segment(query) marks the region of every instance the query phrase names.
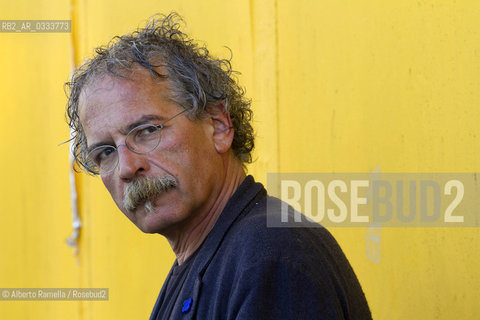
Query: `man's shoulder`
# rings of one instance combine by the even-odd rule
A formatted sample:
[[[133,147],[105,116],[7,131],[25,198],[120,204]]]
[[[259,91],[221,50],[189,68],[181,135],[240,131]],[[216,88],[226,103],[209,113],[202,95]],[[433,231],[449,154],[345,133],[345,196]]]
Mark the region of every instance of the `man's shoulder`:
[[[273,319],[277,318],[292,319],[297,318],[312,319],[321,314],[324,319],[350,318],[365,319],[370,318],[367,304],[361,288],[349,263],[336,241],[327,230],[319,225],[307,221],[294,227],[268,227],[267,222],[268,214],[278,214],[266,208],[268,199],[262,199],[253,205],[250,210],[241,214],[226,233],[205,275],[204,281],[205,291],[214,298],[223,301],[222,313],[238,315],[240,319]],[[280,204],[279,199],[266,198]]]
[[[278,260],[302,263],[310,262],[319,265],[333,258],[344,257],[339,245],[327,229],[318,224],[304,220],[293,227],[288,226],[269,226],[268,219],[278,220],[283,203],[278,199],[268,196],[255,204],[250,211],[241,215],[228,232],[222,245],[224,250],[223,254],[231,254],[233,259],[242,260],[246,263],[257,263],[262,260]],[[289,207],[289,218],[293,219],[294,211]]]

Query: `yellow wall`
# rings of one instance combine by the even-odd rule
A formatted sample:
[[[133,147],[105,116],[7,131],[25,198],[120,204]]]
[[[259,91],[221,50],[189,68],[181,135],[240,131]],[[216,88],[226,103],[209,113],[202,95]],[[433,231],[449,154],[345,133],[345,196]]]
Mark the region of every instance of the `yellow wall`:
[[[77,257],[64,242],[71,232],[68,168],[68,146],[56,146],[70,135],[63,121],[65,100],[62,85],[70,73],[72,56],[79,61],[113,36],[130,31],[155,12],[177,11],[185,17],[188,31],[196,38],[207,42],[212,51],[225,58],[230,54],[223,46],[232,48],[234,68],[243,72],[240,79],[253,101],[257,134],[256,161],[248,170],[264,183],[268,172],[453,172],[478,172],[480,165],[480,76],[480,1],[386,1],[282,0],[218,1],[126,1],[122,0],[82,1],[39,0],[32,3],[1,0],[0,19],[69,19],[74,16],[74,34],[0,34],[0,198],[2,222],[0,226],[0,287],[106,287],[110,289],[109,302],[28,302],[0,301],[0,319],[143,319],[148,317],[164,278],[174,258],[165,240],[159,236],[141,234],[117,209],[97,178],[78,176],[79,204],[83,225]],[[352,228],[331,230],[346,252],[363,286],[375,319],[480,319],[480,244],[480,230],[476,228],[387,228],[371,230]],[[380,238],[379,249],[373,254],[367,250],[372,234]]]

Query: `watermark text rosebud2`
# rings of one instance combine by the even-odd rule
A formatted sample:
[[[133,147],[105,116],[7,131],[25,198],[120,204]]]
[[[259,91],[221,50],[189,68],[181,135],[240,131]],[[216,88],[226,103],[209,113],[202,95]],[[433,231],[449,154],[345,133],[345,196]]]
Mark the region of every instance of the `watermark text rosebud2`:
[[[268,216],[267,227],[301,227],[306,225],[302,221],[310,220],[327,227],[365,227],[373,223],[388,227],[480,227],[480,184],[475,173],[309,173],[268,173],[267,178],[267,188],[271,194],[287,203],[279,205],[271,198],[267,203]]]
[[[4,300],[17,301],[94,301],[108,301],[109,297],[109,288],[0,288],[0,301]]]

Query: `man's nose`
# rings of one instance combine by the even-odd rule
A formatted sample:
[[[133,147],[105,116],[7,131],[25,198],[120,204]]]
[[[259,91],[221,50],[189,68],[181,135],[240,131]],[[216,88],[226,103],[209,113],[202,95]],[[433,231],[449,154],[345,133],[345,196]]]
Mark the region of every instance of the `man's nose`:
[[[140,173],[148,170],[149,166],[144,154],[138,154],[130,150],[125,144],[117,146],[118,158],[118,167],[120,179],[129,180],[136,177]]]

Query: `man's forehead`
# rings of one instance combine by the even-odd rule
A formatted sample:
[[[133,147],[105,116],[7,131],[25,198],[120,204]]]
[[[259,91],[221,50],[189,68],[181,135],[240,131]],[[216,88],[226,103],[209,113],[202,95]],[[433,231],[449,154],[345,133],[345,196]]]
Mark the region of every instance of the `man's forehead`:
[[[82,89],[80,96],[80,104],[84,104],[89,102],[90,100],[108,95],[115,91],[113,94],[123,96],[128,95],[131,88],[137,86],[138,82],[148,86],[149,78],[135,73],[131,77],[125,78],[113,75],[107,74],[102,75],[94,78],[88,81]]]
[[[125,90],[114,90],[126,85],[110,77],[105,76],[95,80],[87,84],[82,90],[79,97],[78,108],[80,121],[84,127],[91,118],[95,118],[100,111],[102,107],[106,106],[106,100],[108,100],[110,104],[118,104],[123,98],[122,91],[124,95]]]
[[[79,97],[79,111],[80,119],[84,119],[86,114],[94,113],[100,105],[105,106],[106,103],[113,104],[128,101],[134,102],[141,99],[143,100],[168,98],[168,87],[166,81],[160,81],[154,80],[150,73],[146,69],[140,68],[128,73],[128,77],[123,77],[107,74],[99,76],[89,81],[82,90]]]

